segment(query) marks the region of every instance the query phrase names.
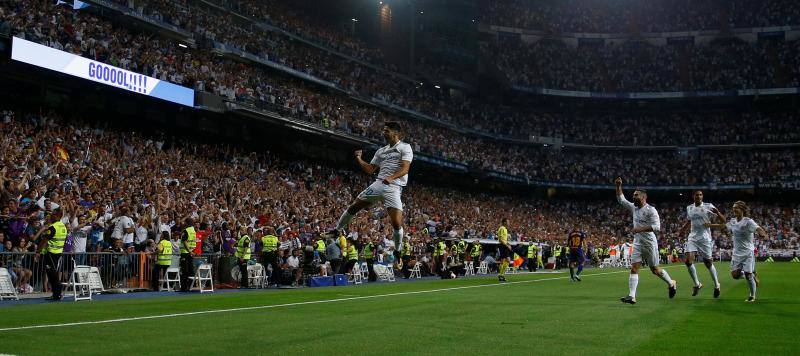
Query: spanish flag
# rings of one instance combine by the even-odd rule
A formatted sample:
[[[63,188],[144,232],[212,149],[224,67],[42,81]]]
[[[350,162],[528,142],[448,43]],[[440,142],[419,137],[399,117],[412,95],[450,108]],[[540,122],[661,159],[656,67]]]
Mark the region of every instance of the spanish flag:
[[[54,153],[56,157],[57,158],[66,161],[70,160],[69,159],[69,154],[66,149],[63,148],[60,144],[56,144],[54,148]]]

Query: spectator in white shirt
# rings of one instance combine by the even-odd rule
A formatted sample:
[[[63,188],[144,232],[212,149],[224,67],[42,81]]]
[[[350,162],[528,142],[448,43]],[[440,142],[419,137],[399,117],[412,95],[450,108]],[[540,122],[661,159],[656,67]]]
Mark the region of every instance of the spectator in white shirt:
[[[114,230],[111,236],[116,239],[121,239],[123,242],[124,248],[126,248],[133,245],[135,228],[133,220],[127,216],[128,212],[128,209],[126,206],[120,207],[120,216],[114,219]]]

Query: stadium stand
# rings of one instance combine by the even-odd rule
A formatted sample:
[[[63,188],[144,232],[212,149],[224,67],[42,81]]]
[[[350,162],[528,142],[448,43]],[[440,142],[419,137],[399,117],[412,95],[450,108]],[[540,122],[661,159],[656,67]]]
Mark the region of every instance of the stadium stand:
[[[190,35],[184,42],[133,25],[105,12],[77,11],[45,1],[0,0],[0,32],[222,97],[228,108],[244,107],[273,111],[327,130],[382,143],[381,123],[392,120],[402,121],[415,152],[468,166],[470,170],[515,176],[527,183],[608,186],[617,175],[633,175],[627,182],[633,185],[678,186],[696,185],[757,187],[796,182],[798,175],[798,113],[796,108],[659,111],[580,110],[573,112],[488,103],[475,98],[456,98],[404,74],[385,62],[379,50],[295,12],[283,1],[107,1]],[[157,232],[170,231],[182,217],[190,216],[208,225],[200,248],[207,255],[232,256],[238,226],[275,227],[284,256],[311,244],[314,238],[332,226],[337,213],[369,180],[365,176],[310,160],[224,144],[205,144],[184,136],[154,136],[140,132],[134,135],[59,111],[11,107],[2,112],[2,227],[4,247],[3,266],[14,272],[17,288],[26,293],[42,287],[40,269],[31,259],[36,218],[51,203],[67,210],[73,253],[97,253],[105,287],[129,286],[135,264],[152,254]],[[568,46],[556,37],[528,44],[516,39],[499,39],[484,46],[513,85],[606,92],[744,89],[799,86],[798,40],[744,42],[726,39],[702,45],[653,46],[641,43]],[[406,220],[421,274],[435,274],[430,253],[434,237],[493,240],[499,216],[510,215],[512,241],[544,243],[554,247],[572,226],[587,229],[593,247],[606,248],[625,235],[628,215],[613,202],[554,200],[506,195],[495,192],[465,192],[422,182],[408,187]],[[693,2],[692,12],[665,0],[597,6],[600,1],[576,0],[573,7],[529,10],[525,1],[495,2],[483,22],[493,24],[493,18],[513,19],[505,25],[550,31],[629,32],[702,30],[754,26],[792,25],[797,12],[795,3],[775,0],[760,8],[747,1],[731,1],[726,22],[717,2]],[[758,249],[797,249],[800,209],[796,203],[752,202],[753,215],[770,234]],[[391,245],[380,215],[359,215],[350,232],[374,239],[380,246],[380,260],[392,264]],[[664,246],[679,246],[685,237],[677,236],[683,202],[656,203],[665,221]],[[123,205],[128,208],[138,231],[119,248],[112,238]],[[528,140],[531,135],[558,138],[560,147],[545,147]],[[728,248],[726,240],[718,240],[719,248]],[[740,16],[750,10],[758,16]],[[262,250],[256,242],[254,256]]]
[[[545,31],[553,33],[572,32],[595,33],[650,32],[670,32],[711,30],[723,28],[740,28],[794,25],[800,24],[800,8],[796,2],[789,0],[770,0],[757,2],[744,0],[723,1],[707,0],[696,1],[688,0],[629,0],[617,1],[595,0],[546,1],[526,0],[496,1],[484,0],[481,21],[487,24]]]
[[[547,168],[555,179],[529,169],[540,164],[528,158],[542,152],[541,148],[514,144],[484,136],[472,137],[461,134],[463,126],[472,124],[475,135],[489,132],[541,134],[548,125],[540,125],[535,116],[517,114],[499,122],[497,128],[483,129],[486,117],[507,117],[502,111],[465,100],[459,108],[448,110],[442,115],[431,115],[449,123],[458,122],[456,126],[421,125],[403,115],[392,114],[378,108],[356,102],[344,95],[329,95],[295,77],[269,75],[261,68],[211,56],[201,50],[184,50],[171,41],[147,40],[144,34],[134,35],[90,14],[74,14],[67,8],[31,2],[21,2],[6,8],[12,15],[12,27],[18,35],[47,44],[57,49],[81,53],[85,56],[163,79],[220,95],[231,101],[272,109],[319,124],[380,141],[380,132],[373,123],[388,120],[404,120],[409,123],[409,136],[415,150],[483,169],[539,180],[564,181],[574,169]],[[732,126],[726,126],[730,132],[721,135],[707,126],[702,130],[694,130],[686,125],[673,125],[668,121],[659,119],[651,120],[664,127],[640,125],[640,131],[615,142],[610,139],[618,134],[610,123],[600,136],[573,138],[563,134],[566,142],[617,145],[659,145],[755,143],[792,143],[792,130],[780,130],[794,123],[782,119],[784,114],[775,115],[756,113],[757,117],[769,117],[767,125],[748,131]],[[333,80],[344,87],[351,86],[343,80],[329,78],[327,73],[345,73],[326,69],[348,64],[329,56],[318,69],[306,69],[307,73]],[[793,161],[794,151],[740,153],[745,156],[782,157],[781,161]],[[597,132],[596,124],[561,126],[578,132]],[[443,100],[438,107],[409,106],[427,112],[436,112],[439,108],[451,106]],[[51,28],[43,20],[50,18],[65,25],[58,30]],[[749,140],[737,140],[743,132],[764,132]],[[663,127],[683,129],[683,135],[666,135]],[[305,59],[325,54],[309,47],[304,50],[317,54],[300,54]],[[645,136],[654,133],[670,136],[660,141]],[[566,153],[566,160],[582,166],[581,155],[573,159]],[[656,184],[669,182],[656,179],[649,179],[638,184]],[[707,135],[731,137],[727,140],[705,139]],[[691,120],[692,115],[686,115],[681,121],[702,121],[706,126],[707,120]],[[291,45],[288,56],[297,55],[297,46]],[[404,99],[387,99],[392,103],[407,103]],[[625,165],[616,158],[608,166]],[[706,155],[725,157],[726,153],[712,152]],[[169,20],[178,24],[187,24],[192,21]],[[387,81],[369,79],[364,82],[383,83]],[[466,114],[464,119],[450,119],[462,113]],[[166,10],[139,11],[163,14]],[[281,63],[292,67],[291,61],[280,59]],[[436,98],[427,98],[425,102],[437,103]],[[515,127],[514,122],[524,122],[524,127]],[[206,34],[210,32],[195,28],[196,32]],[[508,157],[502,161],[489,157]],[[713,164],[704,159],[700,164]],[[602,180],[578,182],[597,183]],[[358,74],[361,70],[347,70]],[[621,160],[631,156],[628,152]],[[168,6],[178,6],[170,1]],[[706,170],[701,166],[696,171]],[[587,120],[578,122],[599,122]]]

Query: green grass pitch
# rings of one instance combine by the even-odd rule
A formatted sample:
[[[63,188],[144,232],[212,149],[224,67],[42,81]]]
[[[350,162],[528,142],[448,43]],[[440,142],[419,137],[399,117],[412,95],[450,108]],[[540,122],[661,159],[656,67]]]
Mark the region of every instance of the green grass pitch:
[[[0,353],[23,355],[74,354],[231,354],[453,354],[584,354],[677,355],[681,354],[748,355],[797,355],[800,348],[800,264],[779,263],[757,265],[761,281],[757,303],[746,304],[747,282],[730,278],[727,263],[717,263],[722,285],[722,298],[713,299],[710,279],[704,265],[696,267],[705,287],[699,296],[691,298],[691,284],[684,265],[670,265],[667,270],[678,283],[678,295],[669,301],[665,284],[648,272],[641,275],[636,305],[623,305],[617,300],[628,292],[626,271],[587,269],[582,283],[570,283],[567,274],[508,275],[510,284],[499,285],[493,277],[324,288],[125,299],[0,307],[0,330],[35,325],[93,321],[274,305],[270,307],[93,324],[0,331]]]

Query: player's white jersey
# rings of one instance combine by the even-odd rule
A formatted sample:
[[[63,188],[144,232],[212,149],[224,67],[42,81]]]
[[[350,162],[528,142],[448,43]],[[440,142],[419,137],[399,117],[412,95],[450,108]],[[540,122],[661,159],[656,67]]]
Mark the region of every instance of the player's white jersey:
[[[655,208],[647,203],[641,207],[637,207],[632,203],[625,199],[623,195],[618,195],[618,202],[630,210],[633,216],[633,224],[634,228],[642,226],[648,226],[652,228],[653,232],[643,232],[634,234],[634,245],[638,244],[639,240],[648,239],[646,240],[656,241],[656,237],[655,232],[660,232],[660,218]]]
[[[759,226],[753,220],[748,217],[744,217],[741,221],[737,221],[736,218],[732,218],[725,226],[731,231],[733,239],[733,256],[748,256],[754,252],[754,234]]]
[[[378,180],[382,180],[395,174],[401,168],[401,161],[407,161],[411,162],[413,158],[413,153],[410,145],[399,140],[394,146],[386,145],[377,150],[370,163],[371,164],[379,166]],[[406,186],[408,178],[408,174],[396,179],[391,183],[401,186]]]
[[[704,224],[711,222],[711,218],[716,215],[712,211],[715,207],[709,203],[702,203],[699,207],[694,204],[687,206],[686,211],[687,217],[691,223],[691,230],[689,235],[689,239],[711,239],[711,230],[709,227],[705,227]]]

